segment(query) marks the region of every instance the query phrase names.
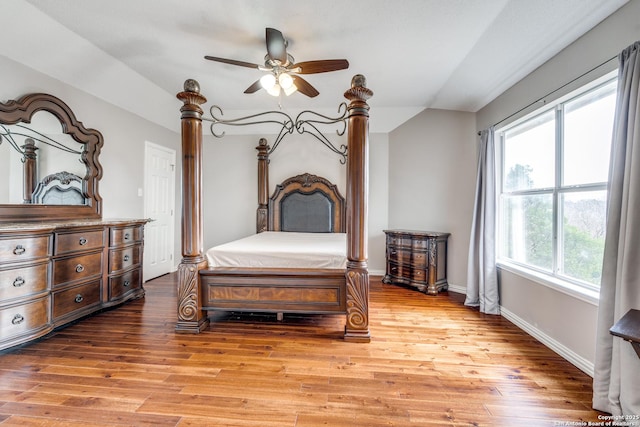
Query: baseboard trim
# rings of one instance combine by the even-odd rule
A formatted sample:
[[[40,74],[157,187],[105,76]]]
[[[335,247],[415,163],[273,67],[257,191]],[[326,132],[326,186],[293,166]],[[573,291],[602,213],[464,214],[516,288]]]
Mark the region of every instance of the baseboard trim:
[[[449,291],[462,294],[466,294],[466,287],[464,286],[455,285],[451,284],[448,284],[448,291]]]
[[[594,363],[577,354],[572,350],[532,325],[502,306],[500,308],[502,316],[558,354],[566,360],[588,375],[593,378],[594,374]],[[466,286],[449,285],[449,291],[466,294]]]
[[[501,306],[501,315],[508,320],[552,350],[571,363],[586,374],[593,378],[594,374],[594,364],[576,353],[564,345],[533,326],[505,308]]]

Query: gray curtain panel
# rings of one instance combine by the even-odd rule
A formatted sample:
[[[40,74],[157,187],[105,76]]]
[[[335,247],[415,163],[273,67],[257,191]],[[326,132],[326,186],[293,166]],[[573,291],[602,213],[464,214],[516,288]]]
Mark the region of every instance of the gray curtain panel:
[[[500,314],[499,295],[497,277],[495,248],[497,204],[495,183],[496,169],[494,127],[482,131],[480,137],[480,144],[474,212],[470,240],[465,306],[479,307],[480,312],[491,314]]]
[[[609,174],[609,194],[607,210],[607,225],[598,316],[594,379],[593,408],[616,415],[640,415],[640,359],[629,343],[611,335],[608,330],[631,308],[640,309],[640,89],[640,42],[635,42],[619,55],[618,85]]]

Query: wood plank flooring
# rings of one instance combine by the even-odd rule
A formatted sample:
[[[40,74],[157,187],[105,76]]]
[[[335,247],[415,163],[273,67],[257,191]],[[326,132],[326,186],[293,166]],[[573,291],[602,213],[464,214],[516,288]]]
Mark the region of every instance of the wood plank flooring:
[[[599,413],[591,409],[591,378],[500,316],[483,315],[463,305],[463,295],[445,292],[436,297],[373,280],[370,298],[371,344],[343,342],[344,316],[285,316],[284,322],[277,322],[274,315],[249,315],[214,313],[211,328],[198,335],[174,334],[176,308],[175,273],[147,282],[145,298],[82,320],[38,342],[0,355],[0,426],[258,426],[262,427],[355,426],[550,426],[598,420]]]

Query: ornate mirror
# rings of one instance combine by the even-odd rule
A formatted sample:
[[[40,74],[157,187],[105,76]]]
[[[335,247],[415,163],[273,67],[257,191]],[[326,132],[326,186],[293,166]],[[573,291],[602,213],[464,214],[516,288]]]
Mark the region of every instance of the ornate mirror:
[[[52,95],[36,93],[0,105],[0,193],[0,222],[101,218],[102,204],[98,191],[98,183],[102,175],[102,169],[98,159],[104,139],[99,131],[85,128],[66,104]]]

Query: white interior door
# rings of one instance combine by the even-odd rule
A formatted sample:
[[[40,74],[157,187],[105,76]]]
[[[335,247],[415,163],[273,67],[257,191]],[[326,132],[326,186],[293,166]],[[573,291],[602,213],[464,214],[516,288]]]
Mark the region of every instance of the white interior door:
[[[154,278],[173,271],[174,265],[175,182],[175,167],[176,151],[147,141],[145,145],[144,195],[145,217],[153,220],[145,225],[145,240],[143,270],[144,281]]]

